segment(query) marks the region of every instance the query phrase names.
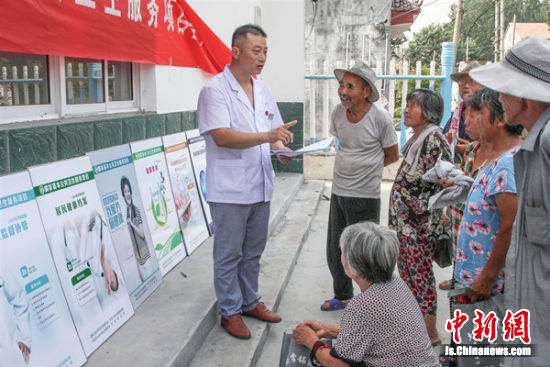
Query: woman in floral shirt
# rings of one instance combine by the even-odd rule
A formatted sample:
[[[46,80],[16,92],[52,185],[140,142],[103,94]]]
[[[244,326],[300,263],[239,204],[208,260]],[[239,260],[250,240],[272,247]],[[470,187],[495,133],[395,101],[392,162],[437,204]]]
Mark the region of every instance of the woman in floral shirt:
[[[468,196],[459,230],[454,278],[461,286],[471,287],[468,297],[472,303],[503,292],[504,282],[504,266],[507,252],[510,242],[512,227],[517,209],[517,198],[514,174],[513,157],[518,150],[521,143],[519,135],[523,129],[518,125],[509,125],[504,122],[502,106],[498,100],[498,93],[484,87],[482,94],[482,103],[479,118],[480,134],[488,148],[487,158],[481,165],[477,176]]]
[[[407,142],[404,148],[404,159],[398,171],[390,195],[389,226],[397,232],[400,245],[398,264],[399,274],[411,290],[421,309],[432,344],[438,344],[440,339],[436,326],[436,303],[437,299],[434,276],[432,266],[436,238],[443,232],[443,214],[441,209],[427,210],[429,197],[441,189],[440,185],[422,181],[422,175],[436,164],[438,157],[450,162],[451,156],[449,146],[439,126],[443,113],[443,101],[441,96],[427,89],[416,89],[406,96],[405,125],[412,128],[414,134]]]

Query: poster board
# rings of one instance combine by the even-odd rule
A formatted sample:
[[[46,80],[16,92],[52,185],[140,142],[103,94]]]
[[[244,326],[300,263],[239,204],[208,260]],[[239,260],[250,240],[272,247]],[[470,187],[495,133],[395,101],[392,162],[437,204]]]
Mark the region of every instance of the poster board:
[[[48,245],[28,172],[24,171],[0,178],[0,367],[56,367],[81,366],[87,361],[70,314]],[[18,343],[23,343],[29,350],[21,349]]]
[[[149,139],[130,143],[139,188],[142,199],[145,204],[145,214],[150,230],[161,272],[163,276],[183,259],[186,255],[173,197],[161,137]]]
[[[213,234],[212,219],[209,207],[207,200],[206,181],[206,144],[203,137],[200,134],[198,129],[186,131],[186,133],[192,160],[194,174],[203,207],[210,233]]]
[[[182,132],[163,137],[164,149],[166,158],[179,222],[182,232],[186,249],[189,255],[209,237],[209,233],[193,171],[190,152],[189,152],[186,134]]]
[[[84,156],[72,159],[29,168],[34,191],[52,254],[70,311],[84,350],[87,357],[133,315],[133,309],[114,249],[109,229],[104,214],[89,158]]]
[[[155,290],[162,281],[161,275],[149,229],[144,212],[144,208],[139,191],[129,145],[125,144],[87,153],[91,161],[96,182],[114,245],[115,250],[128,290],[134,310]]]

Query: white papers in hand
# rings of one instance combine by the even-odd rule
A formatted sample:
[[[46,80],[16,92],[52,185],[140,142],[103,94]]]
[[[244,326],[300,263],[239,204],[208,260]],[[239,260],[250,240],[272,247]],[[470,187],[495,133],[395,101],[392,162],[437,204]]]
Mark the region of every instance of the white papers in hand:
[[[323,150],[329,147],[333,140],[333,137],[330,137],[318,142],[317,142],[295,151],[277,150],[272,150],[271,153],[273,156],[279,154],[284,156],[291,157]]]

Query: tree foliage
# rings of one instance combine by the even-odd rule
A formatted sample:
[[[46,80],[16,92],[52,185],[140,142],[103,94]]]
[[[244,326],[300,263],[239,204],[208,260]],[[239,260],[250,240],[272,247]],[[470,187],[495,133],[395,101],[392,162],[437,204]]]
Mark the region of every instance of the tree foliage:
[[[495,0],[463,0],[463,11],[456,60],[466,60],[466,41],[469,37],[469,60],[493,60],[494,44]],[[409,60],[420,60],[424,63],[428,63],[433,57],[434,50],[436,54],[436,60],[440,61],[441,43],[447,41],[452,41],[457,8],[456,4],[451,7],[449,16],[452,22],[442,25],[431,25],[414,34],[414,40],[410,42],[406,53]],[[505,11],[504,32],[512,21],[515,13],[517,22],[550,22],[550,0],[505,0]]]

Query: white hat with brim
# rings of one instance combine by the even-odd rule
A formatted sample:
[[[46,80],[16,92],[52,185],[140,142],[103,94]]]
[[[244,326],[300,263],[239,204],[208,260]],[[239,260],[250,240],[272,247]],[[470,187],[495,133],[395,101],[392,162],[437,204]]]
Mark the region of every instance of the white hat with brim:
[[[478,62],[476,60],[465,65],[460,71],[452,73],[450,76],[452,80],[458,83],[459,82],[461,77],[469,75],[469,72],[474,69],[479,67],[482,65]]]
[[[352,68],[348,69],[335,69],[334,72],[335,76],[340,83],[345,73],[349,73],[358,76],[367,82],[371,90],[371,94],[366,98],[370,102],[376,102],[379,98],[379,93],[376,87],[375,82],[377,78],[375,72],[370,68],[363,61],[359,61],[354,64]]]
[[[525,99],[543,102],[550,103],[550,41],[541,39],[536,37],[529,37],[517,44],[510,50],[505,59],[498,63],[482,66],[469,72],[470,77],[480,84],[501,93]]]

